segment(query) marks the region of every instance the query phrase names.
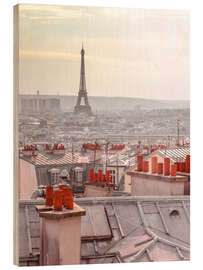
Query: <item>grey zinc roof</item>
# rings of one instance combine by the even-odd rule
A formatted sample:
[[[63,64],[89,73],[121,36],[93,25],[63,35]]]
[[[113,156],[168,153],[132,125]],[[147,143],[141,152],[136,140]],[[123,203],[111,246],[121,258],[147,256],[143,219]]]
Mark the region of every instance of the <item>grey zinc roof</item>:
[[[120,167],[132,166],[136,164],[136,162],[137,158],[135,156],[131,156],[131,157],[126,153],[122,153],[116,154],[117,153],[113,154],[112,154],[108,156],[108,162],[107,160],[108,166],[122,166]],[[103,158],[103,162],[107,161],[106,160],[106,156],[104,154]]]
[[[61,155],[47,154],[38,153],[38,154],[35,160],[28,157],[21,156],[20,158],[35,165],[36,174],[37,178],[38,185],[49,185],[51,184],[51,180],[49,170],[53,169],[54,168],[60,169],[61,176],[67,176],[69,171],[72,166],[72,162],[73,160],[74,165],[77,165],[76,164],[81,167],[87,167],[89,163],[86,157],[84,157],[76,153],[74,155],[74,159],[72,160],[72,153],[66,153],[65,155]]]
[[[20,157],[27,161],[31,162],[37,166],[54,165],[63,165],[75,163],[88,163],[88,158],[80,155],[78,153],[74,153],[74,156],[72,156],[72,152],[68,152],[63,155],[59,155],[42,153],[38,153],[38,154],[35,159],[35,160],[28,157]]]
[[[164,158],[165,157],[170,158],[173,162],[185,160],[186,156],[189,155],[190,155],[190,147],[178,147],[174,148],[163,149],[155,150],[157,151],[151,153],[148,157],[152,156],[156,154],[160,155]]]
[[[103,263],[153,261],[189,260],[190,254],[190,217],[189,213],[190,203],[189,196],[175,196],[167,197],[163,196],[151,197],[146,197],[142,196],[136,197],[130,196],[126,197],[90,198],[75,199],[76,203],[86,210],[86,216],[82,216],[81,233],[81,263]],[[39,252],[39,217],[35,210],[34,205],[43,203],[43,201],[20,201],[20,230],[19,234],[20,242],[20,258],[29,258]],[[25,225],[26,220],[31,224],[29,231]],[[26,213],[30,214],[26,219]]]

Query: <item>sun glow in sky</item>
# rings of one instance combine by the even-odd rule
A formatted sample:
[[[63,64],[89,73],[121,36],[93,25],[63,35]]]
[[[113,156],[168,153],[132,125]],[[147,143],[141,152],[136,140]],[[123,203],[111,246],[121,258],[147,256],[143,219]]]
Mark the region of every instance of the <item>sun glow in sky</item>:
[[[113,8],[59,6],[19,4],[20,39],[20,67],[19,71],[20,85],[20,93],[27,94],[33,94],[39,90],[41,94],[77,95],[79,86],[80,66],[80,52],[83,41],[85,53],[86,80],[88,95],[93,96],[120,96],[155,99],[189,99],[189,11],[143,9]]]

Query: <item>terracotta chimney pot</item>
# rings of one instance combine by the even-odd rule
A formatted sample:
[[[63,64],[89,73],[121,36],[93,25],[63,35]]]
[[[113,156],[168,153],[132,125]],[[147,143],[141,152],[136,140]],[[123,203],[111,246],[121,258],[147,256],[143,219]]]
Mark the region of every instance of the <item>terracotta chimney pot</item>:
[[[177,172],[177,166],[178,165],[174,164],[172,165],[171,166],[171,176],[176,176]]]
[[[157,158],[155,155],[153,158],[152,156],[151,162],[152,174],[156,174],[157,172]]]
[[[190,173],[190,155],[188,155],[186,156],[185,165],[185,171],[186,173]]]
[[[157,166],[157,170],[158,174],[163,174],[163,163],[158,163]]]
[[[137,156],[137,169],[138,171],[142,171],[143,169],[143,156]]]
[[[55,190],[54,193],[54,210],[57,211],[61,211],[62,209],[63,193],[63,191],[61,190]]]
[[[95,170],[91,169],[89,171],[89,179],[91,183],[94,179],[94,171]]]
[[[46,193],[45,202],[46,206],[52,206],[53,204],[53,186],[46,186]]]
[[[169,176],[170,174],[170,158],[164,158],[164,174],[165,176]]]
[[[143,172],[149,172],[149,161],[143,161]]]

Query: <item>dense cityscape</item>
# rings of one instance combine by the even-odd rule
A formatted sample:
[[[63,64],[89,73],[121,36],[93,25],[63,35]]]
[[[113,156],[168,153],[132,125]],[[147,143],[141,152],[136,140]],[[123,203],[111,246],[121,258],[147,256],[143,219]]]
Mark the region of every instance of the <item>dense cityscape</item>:
[[[51,110],[44,111],[35,111],[31,112],[23,110],[23,112],[19,114],[19,146],[29,143],[64,143],[69,147],[70,143],[74,143],[75,147],[79,148],[82,143],[89,142],[93,142],[97,139],[101,139],[101,138],[109,140],[113,143],[117,142],[129,144],[133,142],[133,137],[140,136],[141,142],[146,143],[142,138],[142,136],[173,136],[173,141],[178,138],[177,120],[180,119],[179,128],[180,135],[183,136],[184,140],[189,140],[190,132],[190,112],[189,108],[176,109],[171,109],[165,108],[148,110],[144,109],[140,106],[132,110],[127,110],[127,108],[122,111],[114,112],[105,112],[98,109],[99,112],[95,111],[94,115],[87,118],[84,115],[76,116],[70,111],[65,113],[60,106],[60,99],[58,98],[59,103],[57,103],[58,107],[55,111]],[[36,99],[44,99],[51,100],[50,96],[47,97],[38,95],[34,96],[26,96],[26,101]],[[157,143],[165,143],[164,139],[158,140]],[[24,97],[20,97],[21,102]],[[152,143],[157,142],[152,139]]]
[[[132,89],[128,89],[132,96],[128,98],[127,89],[122,89],[122,95],[114,96],[116,88],[106,95],[100,91],[103,86],[99,84],[94,96],[88,93],[88,81],[86,75],[85,65],[86,55],[85,47],[82,43],[80,52],[67,54],[52,52],[38,52],[31,51],[24,52],[24,64],[29,65],[33,60],[36,71],[30,70],[32,77],[30,81],[21,75],[22,82],[31,86],[35,84],[35,74],[39,75],[37,82],[41,88],[31,90],[19,89],[18,104],[18,135],[17,150],[19,170],[16,175],[18,204],[18,240],[16,264],[23,266],[67,265],[167,261],[190,261],[190,101],[185,98],[180,99],[173,95],[171,100],[165,97],[178,89],[182,95],[187,88],[187,82],[182,87],[182,72],[178,77],[170,69],[171,58],[166,56],[169,66],[165,65],[170,71],[169,78],[169,85],[165,84],[158,61],[156,66],[147,56],[137,67],[131,58],[128,62],[122,61],[128,51],[124,50],[116,62],[112,61],[115,80],[117,75],[137,71],[136,80],[143,79]],[[43,66],[44,53],[48,59],[47,71],[50,64],[67,61],[70,68],[72,64],[81,68],[77,70],[79,89],[74,89],[74,95],[69,88],[65,94],[55,89],[55,95],[42,87],[51,84],[51,77],[46,73],[48,80],[46,85],[44,74],[38,74],[39,62]],[[160,85],[160,98],[146,98],[147,95],[153,96],[151,90]],[[137,94],[144,84],[150,88],[146,90],[145,98],[138,98]],[[56,16],[64,15],[71,10],[59,6]],[[25,21],[30,15],[26,11],[33,11],[26,6],[22,17]],[[98,61],[97,57],[90,56],[88,63]],[[119,88],[122,80],[118,75],[117,87]],[[139,73],[147,62],[145,73]],[[73,79],[69,69],[69,83]],[[47,22],[40,25],[47,28]],[[60,68],[58,74],[65,71]],[[36,11],[46,8],[41,6]],[[49,6],[51,12],[56,10]],[[130,78],[134,83],[134,75]],[[136,22],[140,23],[139,15]],[[118,54],[123,50],[119,47]],[[77,8],[72,15],[77,14]],[[143,48],[143,43],[141,38],[141,48]],[[155,56],[158,51],[155,46]],[[31,59],[25,58],[31,54]],[[36,62],[34,55],[39,58]],[[178,84],[173,83],[177,78]],[[164,57],[166,47],[164,44]],[[177,88],[181,85],[182,89]]]

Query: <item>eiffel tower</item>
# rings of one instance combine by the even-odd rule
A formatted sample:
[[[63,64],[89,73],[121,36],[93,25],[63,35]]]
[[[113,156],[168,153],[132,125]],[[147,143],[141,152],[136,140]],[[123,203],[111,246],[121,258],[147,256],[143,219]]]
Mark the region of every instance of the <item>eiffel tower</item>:
[[[86,86],[85,73],[85,65],[84,58],[85,52],[82,44],[81,57],[81,62],[80,79],[80,83],[78,95],[76,106],[75,105],[73,114],[78,114],[83,113],[89,115],[93,115],[92,112],[91,108],[88,101]],[[83,100],[83,104],[82,102]]]

